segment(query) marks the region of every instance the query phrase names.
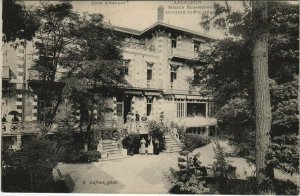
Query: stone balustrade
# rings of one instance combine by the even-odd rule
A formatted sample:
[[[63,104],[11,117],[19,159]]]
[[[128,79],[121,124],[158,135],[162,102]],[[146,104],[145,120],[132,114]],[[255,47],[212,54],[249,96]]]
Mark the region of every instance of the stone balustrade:
[[[38,133],[39,131],[38,125],[36,123],[32,122],[25,122],[23,125],[19,122],[2,122],[2,134],[12,134],[29,133]]]
[[[156,51],[156,49],[154,45],[148,45],[144,43],[130,42],[123,42],[123,46],[126,48],[140,50],[149,51],[147,52],[155,53]]]

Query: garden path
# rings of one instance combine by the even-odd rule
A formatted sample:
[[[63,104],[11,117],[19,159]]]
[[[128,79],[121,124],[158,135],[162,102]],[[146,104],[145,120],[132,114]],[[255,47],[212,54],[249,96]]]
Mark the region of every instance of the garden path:
[[[162,153],[159,155],[135,155],[129,158],[107,161],[102,161],[93,163],[77,164],[59,164],[58,167],[63,175],[69,173],[75,183],[75,187],[74,192],[79,193],[143,193],[166,194],[172,186],[166,176],[168,175],[170,167],[177,168],[177,159],[179,155],[178,153]],[[228,160],[232,166],[238,167],[237,168],[236,172],[239,178],[244,179],[248,176],[253,176],[255,168],[253,164],[248,164],[245,158],[241,158],[229,157]],[[193,153],[201,153],[200,159],[203,165],[207,166],[211,164],[215,161],[214,156],[214,144],[213,142],[203,147],[194,150]],[[278,170],[275,170],[275,177],[282,179],[288,179],[294,182],[297,182],[297,176],[291,176],[283,173]],[[219,141],[221,146],[225,147],[225,151],[228,152],[232,151],[232,150],[226,141]]]

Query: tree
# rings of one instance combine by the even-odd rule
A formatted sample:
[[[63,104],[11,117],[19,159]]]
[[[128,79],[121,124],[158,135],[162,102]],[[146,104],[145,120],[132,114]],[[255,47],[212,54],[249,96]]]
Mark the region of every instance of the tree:
[[[2,190],[6,192],[47,192],[68,191],[66,190],[59,190],[57,186],[60,185],[53,181],[52,171],[57,164],[60,158],[61,154],[61,146],[57,142],[51,141],[44,137],[40,137],[31,140],[31,141],[23,145],[21,149],[17,151],[13,151],[2,145]]]
[[[85,15],[80,19],[74,32],[77,42],[73,49],[68,51],[68,55],[65,56],[62,61],[62,66],[68,70],[65,74],[63,82],[64,82],[65,86],[63,90],[64,96],[66,98],[72,103],[74,107],[80,111],[80,116],[79,125],[81,133],[83,137],[83,141],[87,149],[91,149],[94,133],[93,126],[97,121],[96,117],[94,113],[96,110],[98,118],[99,117],[112,109],[107,106],[105,100],[110,95],[114,88],[121,84],[123,81],[122,65],[121,44],[120,40],[113,34],[112,30],[105,26],[103,22],[103,16],[99,14],[92,14],[90,15]]]
[[[253,43],[252,48],[252,60],[254,88],[255,117],[256,131],[256,174],[258,186],[258,194],[264,194],[269,193],[269,190],[264,190],[264,188],[271,188],[269,187],[261,187],[265,180],[269,177],[267,171],[269,166],[267,163],[267,155],[270,148],[270,134],[272,118],[271,109],[270,92],[269,88],[268,65],[268,41],[267,6],[267,2],[255,1],[252,4],[252,16],[253,26],[254,30],[252,38]]]
[[[31,40],[34,36],[36,31],[39,26],[38,20],[35,17],[30,10],[28,10],[24,9],[25,5],[22,1],[14,0],[4,0],[3,3],[3,13],[2,17],[3,23],[3,32],[5,36],[4,42],[13,42],[17,39],[22,39]]]
[[[257,8],[257,2],[252,2],[253,10],[244,2],[245,13],[233,12],[226,1],[225,6],[215,5],[216,12],[217,16],[213,19],[204,16],[203,25],[207,25],[214,20],[214,24],[220,27],[224,27],[228,24],[231,24],[230,32],[237,37],[224,39],[215,44],[211,50],[199,55],[201,60],[207,62],[202,71],[204,82],[215,90],[217,99],[221,109],[218,115],[221,124],[233,133],[234,140],[239,143],[242,141],[248,144],[250,150],[252,148],[260,149],[257,153],[257,158],[252,160],[257,160],[257,179],[260,184],[263,178],[261,177],[266,176],[266,165],[277,166],[283,164],[289,164],[291,170],[298,161],[293,161],[285,159],[279,160],[275,158],[275,162],[273,162],[271,157],[283,157],[278,148],[270,154],[270,143],[266,142],[261,143],[261,139],[266,138],[268,142],[270,137],[268,131],[271,122],[270,113],[271,108],[267,97],[269,97],[267,90],[269,87],[267,64],[269,68],[270,77],[276,81],[274,84],[280,83],[292,87],[288,82],[295,81],[294,77],[298,72],[296,64],[298,60],[298,46],[294,46],[294,42],[297,38],[298,24],[296,7],[285,3],[269,2],[268,5],[269,9],[263,9],[267,7],[264,3]],[[287,130],[293,130],[298,127],[293,123],[293,126],[280,128],[281,134],[278,125],[274,126],[279,113],[274,110],[288,99],[280,99],[272,94],[272,111],[275,116],[272,126],[273,143],[279,141],[274,138],[275,131],[277,136],[288,133]],[[291,148],[285,149],[296,158],[298,156],[295,151],[296,143],[288,142]],[[289,110],[289,112],[285,111],[283,116],[281,109],[281,117],[287,115],[293,117],[285,120],[294,122],[294,116],[298,112]],[[269,44],[265,39],[267,30],[262,28],[267,26],[271,29],[268,34],[270,38]],[[289,104],[294,104],[295,91],[290,88],[293,96],[290,96]],[[252,137],[256,135],[257,145],[263,145],[263,150],[257,146],[255,148]],[[256,122],[256,134],[251,130],[255,120]],[[264,74],[264,80],[257,76],[262,70]],[[256,51],[260,46],[256,44],[262,44],[264,50]],[[253,102],[258,112],[254,115]],[[266,66],[259,66],[258,68],[256,63],[262,63]],[[284,141],[290,140],[285,137],[279,136]],[[273,89],[276,85],[271,85],[271,93]],[[258,16],[261,20],[253,20]],[[250,81],[257,81],[251,85]],[[268,57],[269,59],[269,64],[266,63]],[[264,111],[264,115],[258,115]],[[261,138],[261,130],[264,130]],[[281,164],[273,164],[281,161]],[[269,108],[268,110],[261,110],[261,109]],[[260,54],[260,59],[256,58]],[[259,88],[264,86],[264,90]],[[252,94],[257,95],[252,98]],[[278,101],[273,102],[273,98]],[[267,50],[271,51],[268,55]],[[258,10],[263,12],[255,12]],[[224,12],[228,13],[224,16]]]
[[[50,129],[57,112],[58,107],[61,102],[61,97],[63,85],[59,80],[59,76],[58,72],[59,66],[62,56],[65,56],[68,50],[75,42],[73,32],[79,18],[79,14],[73,11],[72,3],[65,1],[53,4],[42,2],[39,7],[36,8],[34,12],[36,17],[40,19],[40,26],[36,33],[35,42],[35,46],[37,50],[38,58],[32,68],[34,70],[38,72],[42,83],[35,89],[37,94],[38,94],[40,103],[44,103],[39,106],[44,114],[44,127],[47,132]],[[51,109],[46,111],[45,105],[46,107]]]

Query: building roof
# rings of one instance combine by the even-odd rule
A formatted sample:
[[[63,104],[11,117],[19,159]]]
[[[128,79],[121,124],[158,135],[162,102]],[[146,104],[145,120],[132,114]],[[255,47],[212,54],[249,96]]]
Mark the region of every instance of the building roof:
[[[157,22],[152,25],[141,31],[131,29],[117,26],[112,26],[113,29],[117,31],[134,35],[139,36],[140,36],[148,32],[157,27],[163,27],[179,31],[186,33],[192,34],[192,35],[201,37],[212,40],[217,40],[218,38],[194,31],[179,27],[161,22]]]

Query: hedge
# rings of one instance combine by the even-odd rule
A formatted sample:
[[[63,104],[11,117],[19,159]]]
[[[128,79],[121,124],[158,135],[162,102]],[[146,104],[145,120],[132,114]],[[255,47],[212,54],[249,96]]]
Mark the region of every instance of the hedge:
[[[210,141],[209,137],[204,135],[190,134],[186,134],[183,141],[183,146],[182,150],[184,151],[185,150],[192,152],[195,149],[206,145],[210,143]]]

